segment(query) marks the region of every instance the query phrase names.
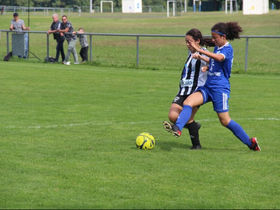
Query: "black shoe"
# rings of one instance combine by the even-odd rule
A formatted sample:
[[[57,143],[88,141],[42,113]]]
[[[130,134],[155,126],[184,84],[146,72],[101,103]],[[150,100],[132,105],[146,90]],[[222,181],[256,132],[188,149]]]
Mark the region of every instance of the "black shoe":
[[[189,149],[193,150],[197,150],[202,149],[201,145],[194,145]]]

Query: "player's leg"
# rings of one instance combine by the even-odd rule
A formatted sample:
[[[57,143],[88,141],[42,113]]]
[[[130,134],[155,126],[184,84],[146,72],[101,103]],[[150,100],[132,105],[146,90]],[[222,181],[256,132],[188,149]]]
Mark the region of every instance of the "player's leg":
[[[183,108],[181,108],[183,107],[175,103],[172,103],[170,108],[168,116],[169,120],[173,123],[175,123],[177,119]]]
[[[194,121],[194,117],[197,111],[198,111],[198,107],[194,107],[192,110],[191,118],[185,126],[189,131],[190,138],[192,143],[192,145],[191,149],[201,149],[201,146],[199,138],[199,134],[200,124]]]
[[[170,122],[167,121],[163,121],[163,126],[166,131],[171,132],[172,132],[172,127],[173,125],[176,121],[179,115],[182,110],[183,103],[186,98],[186,96],[184,96],[176,95],[176,96],[172,102],[169,112],[168,117],[169,118]],[[169,123],[171,122],[172,122],[173,123]]]
[[[192,94],[185,100],[183,105],[183,109],[179,116],[175,124],[173,131],[174,131],[174,135],[179,136],[181,135],[181,131],[190,119],[192,115],[193,106],[194,107],[196,107],[203,104],[203,100],[204,101],[202,93],[199,91]]]
[[[230,91],[226,89],[222,90],[213,90],[213,94],[212,94],[214,110],[217,112],[219,119],[222,125],[226,127],[230,130],[231,130],[233,134],[251,149],[256,150],[260,150],[260,148],[258,144],[257,139],[255,138],[250,139],[250,138],[241,126],[230,118],[228,101],[229,101]]]
[[[259,146],[256,138],[250,138],[244,130],[237,122],[233,121],[230,117],[229,112],[224,112],[220,113],[217,113],[220,121],[222,125],[231,130],[234,135],[241,141],[245,144],[251,149],[256,151],[260,151],[261,150]]]
[[[199,135],[198,131],[200,128],[200,124],[194,121],[194,117],[198,109],[197,107],[193,108],[193,109],[191,117],[189,121],[185,126],[189,131],[190,137],[192,144],[191,150],[192,149],[201,149],[201,147],[199,139]],[[173,102],[170,108],[168,116],[170,121],[173,123],[175,123],[177,119],[183,108],[182,109],[182,105],[177,104]],[[172,126],[174,126],[166,121],[163,122],[164,127],[167,131],[172,132]]]

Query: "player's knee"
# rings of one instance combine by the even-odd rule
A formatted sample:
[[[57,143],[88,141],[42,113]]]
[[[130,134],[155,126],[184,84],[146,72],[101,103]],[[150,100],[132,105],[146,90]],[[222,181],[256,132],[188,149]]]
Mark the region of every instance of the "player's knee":
[[[169,113],[168,117],[171,122],[175,123],[178,117],[178,114],[177,114],[173,112],[169,112]]]
[[[220,117],[220,123],[224,126],[226,127],[229,123],[230,121],[230,119],[221,119]]]

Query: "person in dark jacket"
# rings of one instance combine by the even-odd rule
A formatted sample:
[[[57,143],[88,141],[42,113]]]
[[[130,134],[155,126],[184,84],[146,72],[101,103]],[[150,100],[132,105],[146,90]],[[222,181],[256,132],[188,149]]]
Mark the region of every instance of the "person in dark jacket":
[[[61,23],[57,14],[53,14],[52,17],[53,21],[50,27],[50,30],[48,30],[48,34],[53,34],[53,36],[57,43],[56,50],[56,54],[55,61],[58,62],[60,53],[61,53],[62,61],[62,63],[65,59],[65,55],[63,45],[65,39],[64,34],[59,32],[59,31],[61,28]]]

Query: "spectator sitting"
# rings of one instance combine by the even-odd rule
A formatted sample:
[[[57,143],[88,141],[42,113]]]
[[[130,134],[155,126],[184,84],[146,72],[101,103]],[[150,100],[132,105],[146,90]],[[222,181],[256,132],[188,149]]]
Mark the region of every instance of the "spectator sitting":
[[[22,30],[30,30],[30,27],[25,27],[24,21],[20,19],[19,20],[19,16],[18,13],[14,13],[13,16],[14,17],[11,22],[10,29],[11,31],[22,32],[24,31]],[[28,33],[24,33],[24,43],[25,49],[23,58],[27,58],[28,56]]]

